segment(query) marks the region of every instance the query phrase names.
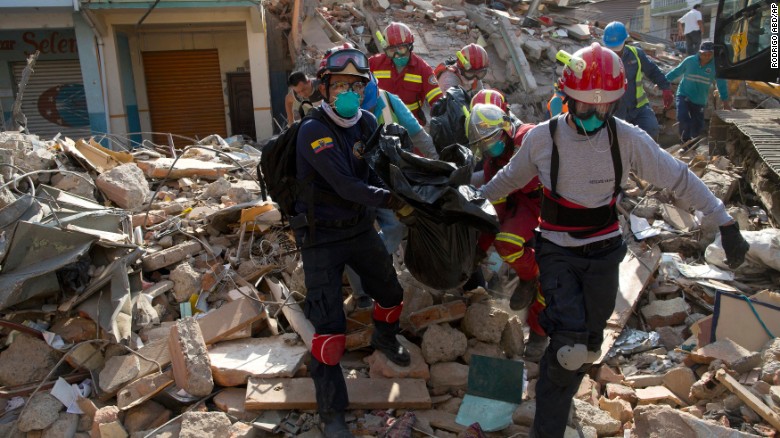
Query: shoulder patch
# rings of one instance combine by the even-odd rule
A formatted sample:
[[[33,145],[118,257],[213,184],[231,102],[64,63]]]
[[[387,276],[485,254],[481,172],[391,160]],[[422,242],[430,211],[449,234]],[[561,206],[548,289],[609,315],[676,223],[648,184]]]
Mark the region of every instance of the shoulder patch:
[[[437,80],[435,75],[430,75],[428,78],[428,80],[429,84],[433,86],[437,86],[438,84]]]
[[[311,146],[314,153],[316,154],[328,149],[329,149],[335,146],[331,137],[324,137],[311,142]]]

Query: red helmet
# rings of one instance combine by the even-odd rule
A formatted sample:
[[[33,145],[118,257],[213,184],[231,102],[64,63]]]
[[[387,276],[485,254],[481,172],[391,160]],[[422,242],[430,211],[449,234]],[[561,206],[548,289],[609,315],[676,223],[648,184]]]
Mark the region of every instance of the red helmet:
[[[482,89],[473,97],[470,104],[471,108],[478,104],[491,104],[500,107],[502,111],[507,112],[508,107],[504,95],[500,91],[491,89]]]
[[[472,43],[462,48],[458,53],[457,60],[457,64],[460,69],[468,71],[469,70],[482,70],[487,68],[489,64],[488,55],[484,48],[476,44]]]
[[[603,47],[597,43],[593,43],[591,46],[580,49],[571,56],[576,60],[565,67],[559,85],[564,94],[577,101],[594,105],[610,103],[618,101],[625,92],[626,82],[623,64],[616,53]],[[583,67],[578,69],[577,65]]]
[[[392,22],[385,28],[385,35],[388,46],[395,46],[405,44],[412,44],[414,41],[414,37],[409,27],[403,23],[397,22]]]
[[[331,74],[340,74],[356,76],[370,80],[368,59],[364,53],[356,49],[350,43],[344,43],[343,45],[335,47],[326,51],[321,61],[317,74],[318,78],[322,79],[324,77]]]

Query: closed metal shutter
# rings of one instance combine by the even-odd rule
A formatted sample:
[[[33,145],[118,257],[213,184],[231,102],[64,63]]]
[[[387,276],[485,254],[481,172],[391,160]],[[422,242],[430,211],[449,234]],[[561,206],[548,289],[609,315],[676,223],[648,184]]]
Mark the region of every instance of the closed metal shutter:
[[[142,53],[152,131],[159,133],[153,136],[153,141],[158,144],[168,144],[167,133],[193,138],[203,138],[212,134],[218,134],[223,137],[227,136],[223,90],[217,50],[193,50],[189,51],[159,51]],[[177,146],[185,146],[192,143],[174,136],[174,141]]]
[[[30,133],[38,135],[42,139],[50,139],[59,133],[75,139],[90,137],[89,117],[79,60],[60,60],[58,61],[37,61],[24,91],[22,103],[22,111],[27,119],[27,127]],[[23,70],[27,66],[26,62],[13,63],[13,71],[16,89],[21,79]]]

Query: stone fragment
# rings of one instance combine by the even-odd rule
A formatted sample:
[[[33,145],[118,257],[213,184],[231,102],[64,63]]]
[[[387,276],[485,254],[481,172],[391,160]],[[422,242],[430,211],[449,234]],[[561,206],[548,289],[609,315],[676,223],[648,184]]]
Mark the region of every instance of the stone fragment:
[[[688,404],[692,403],[690,396],[690,389],[697,380],[693,371],[687,367],[677,367],[666,372],[663,381],[664,386],[671,390],[675,395]]]
[[[452,327],[448,324],[437,324],[429,327],[423,335],[423,339],[421,344],[422,354],[428,364],[452,361],[466,353],[467,345],[467,339],[464,333]]]
[[[492,344],[479,341],[475,338],[471,338],[468,342],[467,350],[463,356],[463,361],[470,365],[472,355],[476,354],[477,355],[498,358],[506,358],[500,346],[496,344]]]
[[[21,414],[18,419],[17,428],[23,432],[28,432],[46,429],[59,419],[59,413],[64,407],[60,401],[48,393],[42,392],[38,392],[28,401],[26,409]]]
[[[296,334],[262,338],[251,338],[222,342],[210,348],[208,355],[210,359],[212,374],[215,382],[221,386],[236,386],[245,385],[250,377],[272,378],[277,377],[293,377],[302,364],[308,349],[303,343],[295,344],[289,341],[297,339]]]
[[[755,436],[729,428],[712,421],[701,420],[690,414],[662,405],[651,405],[649,406],[638,406],[634,411],[634,418],[635,428],[633,432],[634,436],[653,438],[683,438],[698,437],[721,438],[746,438]]]
[[[206,185],[202,195],[203,198],[214,198],[218,199],[227,194],[229,189],[231,188],[231,184],[224,177],[220,177],[211,183]]]
[[[202,397],[210,394],[214,387],[214,383],[210,365],[210,361],[205,341],[201,332],[200,326],[194,318],[189,317],[177,321],[176,326],[172,327],[168,343],[175,382],[178,386],[194,396]]]
[[[230,417],[234,417],[241,421],[252,421],[260,415],[261,411],[247,411],[245,408],[246,388],[225,388],[216,395],[213,400],[216,407],[221,411],[226,413]]]
[[[257,435],[254,427],[249,424],[245,423],[239,421],[230,425],[228,438],[253,438]]]
[[[231,423],[228,417],[222,412],[198,412],[190,411],[182,414],[182,420],[179,438],[223,438],[229,436],[229,431]]]
[[[409,341],[405,337],[398,335],[399,342],[410,352],[410,366],[402,367],[390,361],[383,353],[376,351],[372,354],[363,360],[370,365],[369,376],[372,378],[418,378],[426,380],[430,379],[430,374],[429,367],[423,356],[421,348],[414,343]]]
[[[431,375],[428,385],[431,389],[431,393],[435,395],[443,394],[452,390],[463,390],[467,389],[469,366],[454,362],[444,362],[431,365],[430,371]]]
[[[509,319],[508,313],[498,307],[494,307],[492,302],[472,303],[468,308],[465,317],[462,322],[462,328],[467,335],[474,337],[484,342],[495,343],[499,343],[504,329]]]
[[[527,426],[531,426],[535,415],[536,407],[536,400],[534,399],[524,401],[512,414],[512,421],[516,424]]]
[[[667,326],[659,327],[655,330],[659,335],[661,345],[668,350],[671,351],[680,346],[684,341],[682,337],[674,328]]]
[[[174,298],[177,303],[181,303],[187,301],[191,295],[200,293],[201,289],[201,274],[194,270],[190,264],[185,262],[178,265],[171,273],[169,278],[174,282],[173,291]]]
[[[619,384],[623,382],[623,376],[617,372],[613,370],[610,366],[606,364],[602,364],[599,368],[596,375],[596,381],[602,385],[606,385],[608,383],[615,383]]]
[[[657,300],[645,306],[641,310],[642,314],[650,327],[654,329],[658,327],[683,324],[690,308],[683,298],[678,297],[668,300]]]
[[[117,423],[119,420],[120,409],[116,406],[107,406],[97,410],[93,417],[93,422],[91,432],[92,436],[100,437],[102,438],[102,425],[112,423]],[[105,426],[106,433],[119,433],[116,427],[112,426]],[[123,427],[121,431],[125,431]]]
[[[114,356],[107,360],[105,366],[99,375],[99,384],[101,389],[106,392],[112,393],[121,387],[123,384],[132,380],[140,373],[140,362],[137,356],[133,355],[127,356]]]
[[[602,396],[599,400],[599,407],[613,418],[623,424],[629,421],[633,418],[633,411],[630,403],[620,398],[608,399]]]
[[[513,316],[508,321],[502,333],[500,344],[503,349],[506,356],[510,358],[523,356],[525,347],[524,338],[523,325],[518,316]]]
[[[114,421],[106,423],[100,423],[98,426],[100,435],[100,438],[127,438],[128,436],[127,432],[123,426],[119,421]]]
[[[130,434],[139,431],[153,429],[167,422],[171,417],[171,411],[153,400],[150,400],[128,410],[123,421],[124,426]]]
[[[627,401],[632,404],[634,404],[637,402],[637,398],[636,393],[634,389],[624,385],[611,383],[607,383],[606,388],[606,392],[607,398],[612,399],[619,398]]]
[[[696,350],[691,356],[693,360],[699,363],[709,363],[714,360],[720,360],[733,370],[739,373],[745,373],[761,365],[761,356],[759,352],[750,352],[735,342],[728,338],[724,338]]]
[[[63,174],[54,174],[51,179],[54,187],[68,193],[82,197],[91,200],[95,201],[94,192],[94,187],[89,183],[93,180],[88,174],[80,172],[75,172],[79,174],[77,175],[71,173]]]
[[[618,433],[622,426],[622,423],[614,419],[606,412],[590,404],[577,399],[573,399],[574,415],[580,425],[592,427],[596,429],[598,436],[612,436]]]
[[[77,343],[97,338],[97,326],[95,322],[89,319],[80,317],[69,317],[55,320],[54,324],[50,327],[49,331],[58,334],[67,343]]]
[[[680,406],[685,404],[665,386],[652,386],[645,388],[637,388],[636,393],[639,405],[655,404],[660,402],[669,401],[673,402],[676,405]]]
[[[100,175],[96,180],[96,185],[106,196],[110,200],[115,204],[124,209],[131,210],[141,207],[144,203],[151,195],[148,183],[143,172],[135,163],[127,163],[114,168]]]
[[[0,353],[0,385],[7,386],[23,385],[43,380],[59,360],[62,354],[53,349],[44,341],[26,334],[16,336],[10,346]]]
[[[149,272],[181,262],[185,258],[189,255],[194,254],[201,251],[202,247],[200,243],[196,241],[188,241],[167,249],[146,255],[142,259],[143,270]]]

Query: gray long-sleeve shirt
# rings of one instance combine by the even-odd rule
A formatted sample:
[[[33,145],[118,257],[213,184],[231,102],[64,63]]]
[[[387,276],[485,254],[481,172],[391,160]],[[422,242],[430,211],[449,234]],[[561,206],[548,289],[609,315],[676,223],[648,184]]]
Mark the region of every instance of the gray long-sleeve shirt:
[[[657,186],[672,190],[682,203],[702,211],[706,219],[721,225],[731,220],[722,202],[710,192],[704,183],[689,170],[686,164],[676,159],[662,149],[641,129],[616,118],[616,125],[623,171],[621,185],[625,184],[630,170],[639,177]],[[589,208],[600,207],[609,203],[613,195],[615,175],[611,155],[607,127],[588,137],[581,135],[562,118],[558,124],[556,135],[559,157],[557,192],[567,200]],[[522,145],[504,168],[480,190],[487,199],[495,201],[522,187],[537,175],[544,186],[549,188],[551,184],[550,176],[552,145],[548,121],[539,125],[526,134]],[[542,231],[542,237],[561,246],[578,246],[618,235],[619,231],[609,234],[586,239],[577,239],[564,232]]]

